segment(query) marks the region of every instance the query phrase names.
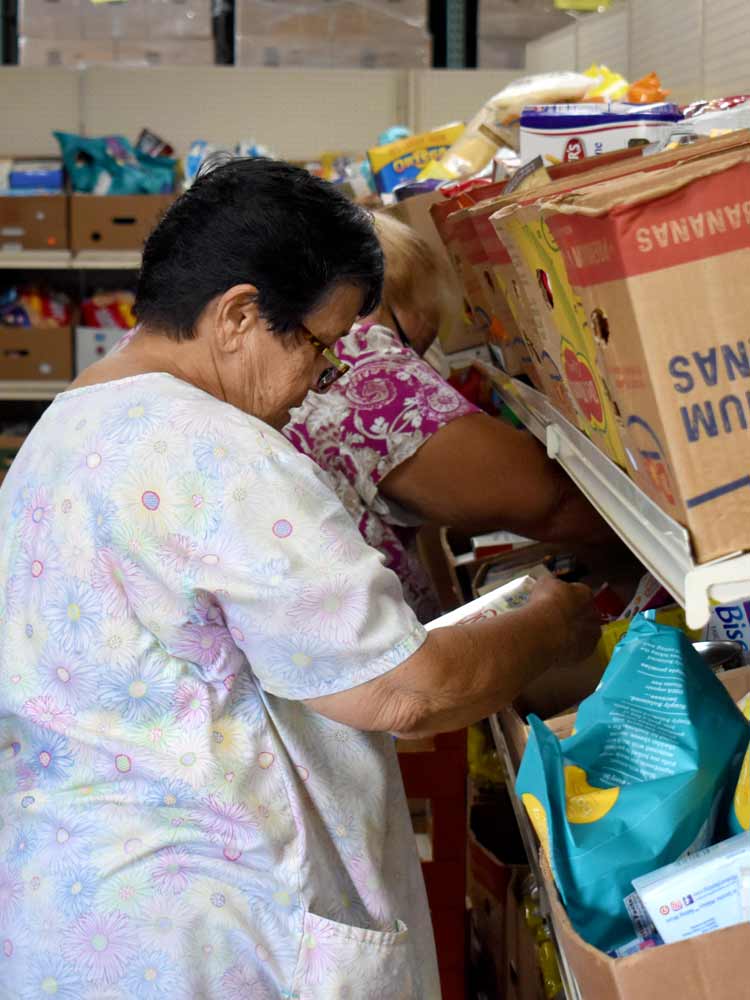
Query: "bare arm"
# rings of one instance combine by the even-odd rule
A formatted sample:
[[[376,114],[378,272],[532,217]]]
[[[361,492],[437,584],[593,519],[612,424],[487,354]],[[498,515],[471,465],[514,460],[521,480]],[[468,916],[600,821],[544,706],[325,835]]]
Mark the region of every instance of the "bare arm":
[[[552,668],[578,662],[591,652],[600,632],[589,589],[580,585],[567,585],[551,579],[538,583],[527,607],[477,623],[433,630],[419,650],[391,672],[356,688],[308,701],[309,706],[321,714],[357,729],[390,732],[413,739],[463,727],[495,712],[512,701],[530,681]]]
[[[417,452],[385,477],[379,488],[384,495],[429,521],[456,528],[468,534],[498,529],[506,529],[541,541],[596,542],[612,538],[610,530],[556,462],[548,458],[540,444],[531,436],[485,414],[470,414],[453,420],[430,437]]]

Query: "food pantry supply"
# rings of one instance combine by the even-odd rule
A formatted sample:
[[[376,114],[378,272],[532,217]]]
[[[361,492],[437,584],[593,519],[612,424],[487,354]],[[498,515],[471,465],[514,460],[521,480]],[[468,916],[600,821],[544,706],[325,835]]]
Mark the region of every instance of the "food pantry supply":
[[[534,585],[539,577],[548,574],[544,567],[539,567],[534,575],[527,575],[504,585],[425,625],[427,630],[458,624],[465,624],[495,617],[500,614],[522,607],[528,600]]]
[[[598,366],[617,411],[630,474],[655,502],[689,528],[698,561],[702,562],[750,547],[750,529],[746,515],[750,481],[747,472],[750,461],[750,356],[747,345],[747,316],[750,311],[750,286],[746,280],[750,254],[750,152],[746,146],[715,156],[713,141],[686,148],[692,152],[673,169],[640,173],[579,191],[559,200],[544,200],[541,208],[550,231],[564,255],[568,275],[585,308],[586,317],[597,340]],[[736,133],[737,140],[746,143],[747,133]]]
[[[750,735],[749,726],[722,685],[704,664],[683,633],[638,616],[619,644],[596,692],[579,706],[574,735],[562,741],[535,716],[530,716],[531,731],[516,785],[546,853],[571,922],[583,939],[603,950],[617,949],[632,939],[633,931],[624,900],[632,890],[632,880],[676,860],[687,851],[699,849],[710,843],[715,816],[723,793],[735,778]]]
[[[743,869],[750,869],[750,834],[741,834],[669,865],[650,874],[634,879],[633,884],[664,943],[670,944],[737,924],[744,921],[740,888],[740,877]]]
[[[608,104],[567,104],[532,106],[524,108],[521,118],[520,139],[522,164],[539,156],[547,166],[600,155],[620,149],[660,141],[670,133],[675,123],[683,119],[677,105],[667,103],[644,105],[613,102]]]
[[[483,125],[510,147],[518,149],[518,122],[525,105],[580,100],[591,85],[590,78],[582,74],[570,72],[551,72],[522,78],[514,81],[490,98],[469,123],[465,132],[437,162],[444,178],[468,177],[481,172],[492,160],[497,150],[497,143],[488,138],[482,130]]]
[[[427,163],[440,157],[463,132],[464,128],[463,123],[455,123],[442,128],[412,136],[384,145],[371,148],[367,154],[377,191],[381,194],[391,193],[396,186],[410,180],[414,180]]]

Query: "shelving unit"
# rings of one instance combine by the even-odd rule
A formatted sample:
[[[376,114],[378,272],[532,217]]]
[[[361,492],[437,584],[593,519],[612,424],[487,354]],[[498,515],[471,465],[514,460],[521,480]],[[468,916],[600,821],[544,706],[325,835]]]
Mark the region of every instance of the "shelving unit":
[[[68,383],[64,381],[25,381],[9,380],[0,382],[0,400],[11,401],[27,401],[50,400],[67,389]]]
[[[38,251],[34,250],[11,252],[0,252],[0,270],[72,270],[76,271],[95,270],[136,270],[140,267],[141,255],[139,251],[87,251],[75,253],[63,250]]]
[[[726,604],[744,598],[750,593],[750,554],[739,553],[708,563],[698,565],[694,562],[688,531],[664,512],[640,490],[632,480],[610,460],[580,431],[559,414],[542,394],[491,366],[474,362],[491,380],[515,415],[546,447],[549,455],[560,463],[580,489],[636,556],[685,609],[688,626],[697,630],[705,625],[709,616],[711,598]]]

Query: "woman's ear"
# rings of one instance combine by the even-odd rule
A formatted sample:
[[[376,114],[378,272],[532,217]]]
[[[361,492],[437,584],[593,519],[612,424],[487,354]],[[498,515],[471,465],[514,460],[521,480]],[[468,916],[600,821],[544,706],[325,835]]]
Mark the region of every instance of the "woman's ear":
[[[215,335],[217,348],[227,353],[235,353],[245,345],[247,336],[252,333],[256,326],[262,321],[257,303],[257,288],[250,284],[233,286],[221,295],[216,306],[215,321]]]

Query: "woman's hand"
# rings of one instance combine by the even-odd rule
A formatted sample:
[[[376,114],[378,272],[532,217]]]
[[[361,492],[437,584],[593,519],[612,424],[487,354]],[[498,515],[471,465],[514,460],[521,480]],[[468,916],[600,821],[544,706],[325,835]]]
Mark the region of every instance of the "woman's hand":
[[[534,586],[527,607],[538,611],[540,619],[544,621],[556,637],[553,642],[558,654],[553,654],[549,665],[558,664],[569,665],[581,662],[592,653],[601,634],[600,618],[593,601],[593,594],[589,587],[579,583],[565,584],[553,577],[546,577]]]

